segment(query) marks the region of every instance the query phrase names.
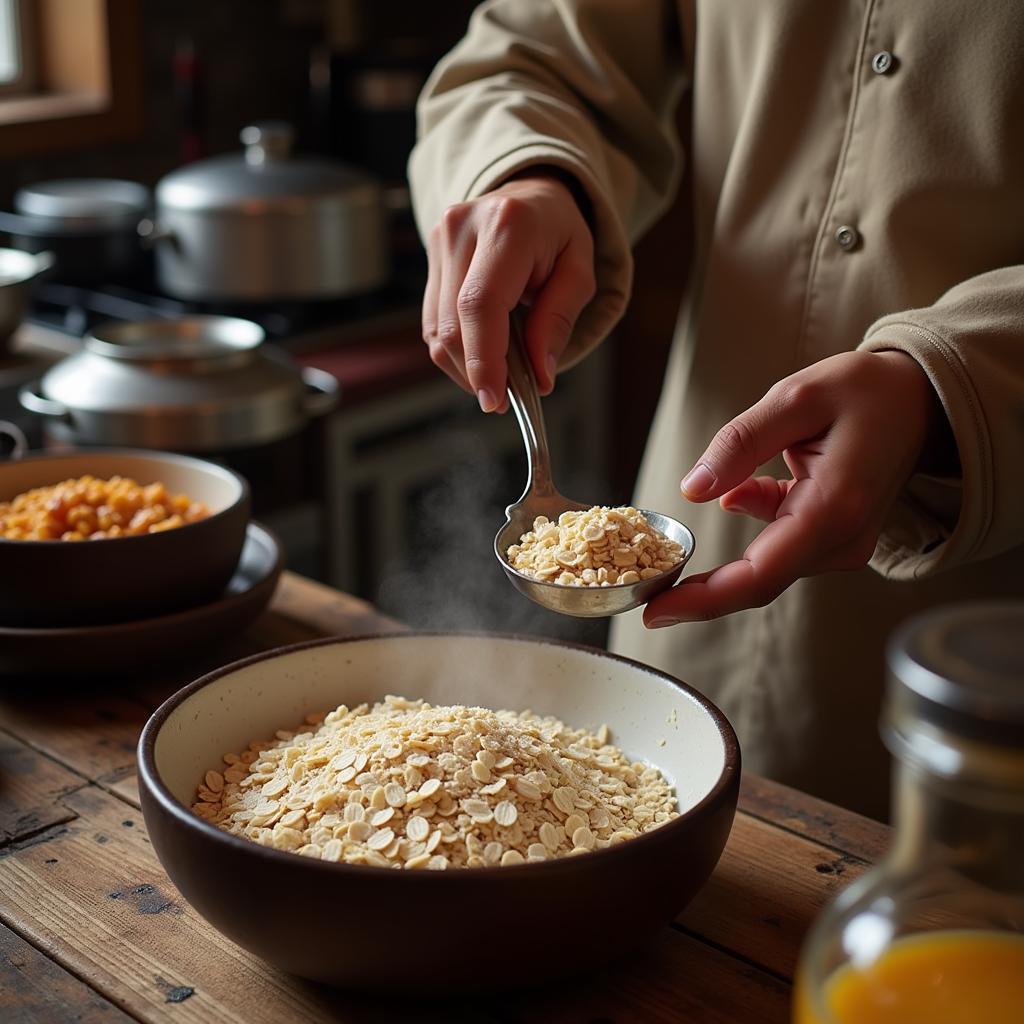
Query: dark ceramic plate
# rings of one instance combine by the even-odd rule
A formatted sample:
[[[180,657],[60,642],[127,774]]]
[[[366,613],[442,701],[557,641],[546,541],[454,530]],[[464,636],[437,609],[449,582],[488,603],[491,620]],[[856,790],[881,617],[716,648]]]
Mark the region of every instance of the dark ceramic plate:
[[[599,650],[532,638],[481,634],[412,634],[324,640],[258,655],[208,674],[168,699],[147,723],[139,743],[140,794],[149,837],[169,877],[195,909],[231,940],[283,969],[320,981],[387,992],[445,993],[504,984],[517,987],[608,964],[656,936],[704,884],[721,854],[733,820],[740,774],[740,755],[735,735],[722,713],[703,696],[662,672]],[[242,750],[251,739],[293,726],[314,710],[381,700],[388,692],[443,703],[535,710],[583,728],[608,723],[614,740],[628,755],[658,765],[675,785],[681,816],[639,838],[585,855],[511,867],[410,871],[320,861],[262,846],[224,833],[190,811],[197,785],[225,752]]]
[[[30,675],[69,671],[79,675],[120,670],[133,666],[166,662],[188,656],[245,627],[262,612],[270,600],[283,567],[283,553],[277,538],[260,524],[250,520],[239,563],[220,599],[178,612],[131,622],[94,626],[48,628],[0,627],[0,675]]]

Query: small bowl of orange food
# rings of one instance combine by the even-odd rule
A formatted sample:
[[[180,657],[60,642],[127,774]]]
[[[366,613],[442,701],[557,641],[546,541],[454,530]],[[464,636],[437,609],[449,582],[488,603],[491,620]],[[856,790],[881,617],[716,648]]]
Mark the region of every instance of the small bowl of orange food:
[[[99,449],[70,453],[33,455],[0,466],[0,625],[37,627],[122,622],[175,611],[217,598],[238,565],[249,519],[250,493],[244,478],[215,463],[193,457],[153,451]]]

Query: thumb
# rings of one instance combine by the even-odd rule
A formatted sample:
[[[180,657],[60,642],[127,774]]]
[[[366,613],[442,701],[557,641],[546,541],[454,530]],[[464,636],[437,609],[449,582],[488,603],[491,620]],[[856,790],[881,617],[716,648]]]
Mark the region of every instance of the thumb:
[[[703,454],[680,484],[681,490],[687,500],[702,502],[717,498],[736,487],[753,475],[757,468],[787,448],[800,442],[820,435],[830,424],[829,412],[804,389],[776,385],[761,400],[721,428]]]

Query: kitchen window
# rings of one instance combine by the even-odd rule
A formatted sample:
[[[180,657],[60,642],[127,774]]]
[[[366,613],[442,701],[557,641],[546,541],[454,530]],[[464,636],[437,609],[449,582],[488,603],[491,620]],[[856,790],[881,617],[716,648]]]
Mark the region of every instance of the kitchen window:
[[[55,152],[94,147],[98,144],[129,139],[140,134],[142,123],[141,0],[0,0],[0,154],[5,158],[20,158],[44,152]]]
[[[0,97],[26,93],[33,88],[35,67],[31,18],[32,10],[28,0],[0,0]]]

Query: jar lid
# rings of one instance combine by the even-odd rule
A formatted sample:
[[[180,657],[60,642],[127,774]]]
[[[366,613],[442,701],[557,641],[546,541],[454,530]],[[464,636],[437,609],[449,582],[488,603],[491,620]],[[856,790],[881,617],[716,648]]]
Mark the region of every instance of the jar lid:
[[[896,632],[888,645],[889,682],[887,696],[890,722],[896,711],[903,720],[910,716],[922,723],[967,738],[1024,749],[1024,600],[950,604],[914,618]]]
[[[268,207],[292,209],[302,201],[332,199],[365,189],[375,194],[377,186],[371,177],[344,164],[323,158],[295,157],[290,154],[292,135],[290,126],[277,122],[246,126],[240,136],[246,148],[244,152],[198,161],[170,173],[159,182],[156,193],[159,205],[165,209],[197,211],[234,211],[253,213]]]

